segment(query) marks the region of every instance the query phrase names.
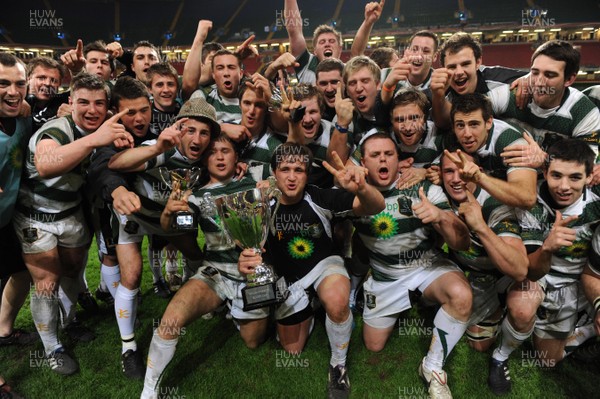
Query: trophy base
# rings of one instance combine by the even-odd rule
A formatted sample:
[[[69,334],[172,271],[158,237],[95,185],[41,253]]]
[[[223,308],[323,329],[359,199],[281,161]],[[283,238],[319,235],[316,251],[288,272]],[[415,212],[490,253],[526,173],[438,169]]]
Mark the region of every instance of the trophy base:
[[[186,231],[197,230],[198,226],[197,227],[198,223],[196,215],[192,212],[180,211],[181,212],[176,212],[173,216],[171,227],[172,229],[182,231]]]
[[[288,293],[285,281],[282,276],[278,281],[254,286],[247,286],[241,289],[243,304],[243,310],[248,311],[265,307],[282,302],[287,299]]]

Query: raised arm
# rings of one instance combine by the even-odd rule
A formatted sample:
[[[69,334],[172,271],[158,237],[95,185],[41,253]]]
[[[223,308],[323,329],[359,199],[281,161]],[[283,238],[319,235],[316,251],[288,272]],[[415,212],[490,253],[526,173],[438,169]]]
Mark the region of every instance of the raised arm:
[[[285,26],[288,33],[290,43],[290,47],[292,55],[297,58],[307,49],[306,41],[303,34],[303,23],[299,8],[298,7],[297,0],[285,0],[284,7]]]
[[[351,48],[351,57],[363,55],[369,39],[373,26],[380,17],[386,0],[381,0],[381,2],[370,2],[365,5],[364,20],[363,22],[357,31]]]
[[[202,48],[208,34],[208,32],[212,27],[212,21],[206,20],[200,20],[198,24],[198,28],[184,66],[182,78],[182,95],[184,100],[187,100],[198,87],[198,83],[201,77],[202,53]]]
[[[348,140],[348,129],[352,121],[354,106],[352,102],[349,98],[342,98],[342,83],[338,83],[335,105],[337,120],[334,130],[331,135],[330,142],[327,151],[327,158],[330,162],[333,161],[332,155],[335,151],[345,164],[349,160],[350,150]]]

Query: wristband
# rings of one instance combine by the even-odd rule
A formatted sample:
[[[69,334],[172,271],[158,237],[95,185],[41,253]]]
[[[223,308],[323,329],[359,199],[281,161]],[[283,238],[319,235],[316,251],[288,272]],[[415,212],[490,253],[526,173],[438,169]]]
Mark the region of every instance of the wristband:
[[[597,296],[593,303],[594,308],[596,313],[600,310],[600,296]]]
[[[335,123],[335,127],[340,133],[344,134],[348,133],[349,130],[348,127],[345,128],[341,126],[337,123]]]
[[[385,85],[382,85],[382,90],[385,92],[391,93],[394,92],[395,88],[396,87],[391,88],[391,89],[386,87]]]

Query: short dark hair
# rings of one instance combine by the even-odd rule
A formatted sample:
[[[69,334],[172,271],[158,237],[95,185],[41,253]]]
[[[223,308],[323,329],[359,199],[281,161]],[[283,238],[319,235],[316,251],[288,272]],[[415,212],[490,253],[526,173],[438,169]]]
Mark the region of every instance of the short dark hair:
[[[285,142],[276,148],[272,156],[270,166],[274,172],[282,162],[292,159],[300,158],[305,165],[306,173],[309,174],[313,159],[313,155],[310,149],[306,146],[290,142]]]
[[[585,166],[585,172],[588,177],[592,174],[596,156],[595,154],[586,142],[580,139],[572,138],[560,140],[551,145],[547,150],[547,156],[545,164],[545,168],[547,169],[553,160],[559,160],[578,163]]]
[[[320,72],[327,72],[336,70],[340,72],[340,76],[342,75],[344,67],[344,63],[340,60],[335,58],[327,58],[322,61],[318,63],[315,73],[317,79]]]
[[[546,42],[538,47],[533,54],[531,60],[531,64],[540,55],[545,55],[557,61],[561,61],[565,62],[564,79],[567,80],[578,73],[580,64],[580,53],[568,42],[561,40],[553,40]]]
[[[211,70],[214,70],[214,66],[215,60],[216,57],[226,55],[230,55],[234,56],[237,60],[238,61],[238,65],[241,69],[241,59],[238,53],[235,53],[229,50],[225,49],[221,49],[217,51],[214,53],[211,63]]]
[[[156,52],[157,57],[161,58],[160,57],[160,53],[158,49],[155,45],[150,42],[146,40],[141,40],[143,41],[139,41],[136,43],[134,45],[132,52],[135,53],[135,50],[140,47],[148,47],[152,49]]]
[[[321,113],[325,110],[325,102],[321,93],[315,86],[310,84],[305,83],[301,83],[296,86],[291,88],[294,100],[299,101],[310,99],[316,97],[319,108]]]
[[[152,65],[148,69],[146,73],[148,85],[150,88],[152,80],[155,75],[164,76],[169,76],[174,78],[178,88],[179,88],[179,76],[176,69],[168,62],[161,62]]]
[[[394,48],[388,47],[379,47],[372,52],[369,56],[378,66],[382,69],[390,67],[390,62],[394,55],[398,55],[398,52]]]
[[[440,48],[440,61],[442,66],[445,66],[445,61],[446,53],[451,54],[455,54],[462,50],[463,48],[467,47],[472,49],[476,60],[480,59],[482,56],[482,49],[480,44],[474,37],[469,34],[465,32],[457,32],[448,38]]]
[[[371,134],[366,137],[362,143],[360,143],[360,149],[361,157],[363,157],[364,159],[365,154],[365,150],[364,150],[366,143],[373,139],[387,139],[391,141],[394,145],[394,149],[398,154],[398,150],[395,141],[394,141],[389,133],[382,131],[378,131],[376,132]]]
[[[7,67],[13,67],[18,64],[22,66],[26,73],[26,79],[29,75],[28,69],[24,62],[15,56],[9,53],[0,52],[0,65]]]
[[[130,100],[145,97],[150,103],[150,95],[145,85],[140,81],[134,78],[127,76],[125,76],[118,79],[115,84],[112,91],[112,103],[114,108],[118,109],[121,100],[126,99]]]
[[[96,40],[84,46],[83,50],[83,54],[85,58],[87,58],[87,54],[91,51],[96,51],[100,52],[107,53],[106,48],[106,44],[104,41],[100,40]]]
[[[412,35],[408,41],[409,47],[411,44],[415,37],[424,37],[431,38],[434,42],[434,46],[433,50],[434,54],[437,50],[439,45],[439,40],[436,34],[428,30],[420,30]]]
[[[225,48],[220,43],[214,42],[208,42],[203,44],[202,49],[202,56],[201,60],[203,64],[205,61],[208,55],[212,52],[216,52]]]
[[[473,93],[454,97],[452,100],[451,117],[453,123],[456,112],[469,113],[479,110],[481,110],[484,121],[488,120],[493,116],[492,105],[488,98],[482,94],[478,93]]]
[[[71,79],[70,91],[71,89],[71,96],[78,90],[82,89],[86,89],[92,91],[97,91],[101,90],[105,92],[107,100],[110,100],[110,90],[103,80],[99,76],[95,74],[90,74],[86,72],[81,72]]]
[[[64,74],[63,66],[53,59],[48,57],[40,56],[32,59],[27,63],[27,76],[31,76],[32,72],[39,66],[49,69],[58,69],[61,81],[63,80]]]
[[[425,121],[428,118],[429,112],[431,106],[430,102],[425,94],[421,91],[411,87],[407,88],[404,88],[398,91],[393,100],[392,113],[395,108],[399,106],[403,106],[411,104],[415,104],[421,109],[425,116]]]

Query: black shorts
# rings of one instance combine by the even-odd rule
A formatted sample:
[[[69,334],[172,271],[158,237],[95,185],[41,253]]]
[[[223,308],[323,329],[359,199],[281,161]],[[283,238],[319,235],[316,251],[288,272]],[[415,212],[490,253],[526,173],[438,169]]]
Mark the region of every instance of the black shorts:
[[[0,255],[1,253],[3,258],[0,264],[0,279],[4,279],[15,273],[27,270],[22,256],[22,248],[13,228],[12,223],[10,223],[6,226],[0,228]]]

